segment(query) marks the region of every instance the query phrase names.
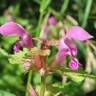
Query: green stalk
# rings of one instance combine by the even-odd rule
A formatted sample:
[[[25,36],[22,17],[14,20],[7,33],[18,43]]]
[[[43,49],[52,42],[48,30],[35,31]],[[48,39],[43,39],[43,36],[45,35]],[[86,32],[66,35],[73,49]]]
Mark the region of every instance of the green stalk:
[[[47,77],[43,76],[41,78],[41,87],[40,92],[40,96],[44,96],[46,87],[46,78]]]
[[[50,9],[49,7],[48,12],[53,14],[55,16],[60,19],[61,17],[62,19],[62,17],[59,12],[56,11],[51,8]]]
[[[43,12],[40,12],[40,15],[38,23],[36,36],[38,37],[40,32],[40,27],[42,22],[43,16]]]
[[[67,9],[69,2],[69,0],[64,0],[64,1],[61,7],[60,13],[63,14],[64,14]]]
[[[28,76],[27,84],[25,96],[29,96],[29,94],[28,90],[31,83],[32,74],[32,70],[30,70]]]
[[[41,10],[42,5],[44,1],[45,0],[42,0],[40,6],[40,14],[38,23],[37,27],[37,31],[36,35],[38,38],[40,31],[40,27],[42,22],[44,11],[45,10]]]
[[[82,22],[82,26],[83,28],[86,27],[87,23],[87,19],[88,19],[91,8],[93,0],[86,0],[86,6],[85,10],[84,14],[85,12],[84,17]]]

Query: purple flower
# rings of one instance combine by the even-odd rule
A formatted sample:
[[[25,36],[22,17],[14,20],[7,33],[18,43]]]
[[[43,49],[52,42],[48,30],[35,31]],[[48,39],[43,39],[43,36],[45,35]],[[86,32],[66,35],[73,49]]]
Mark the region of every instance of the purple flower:
[[[78,69],[79,65],[78,66],[79,63],[77,59],[76,60],[77,48],[74,42],[72,41],[74,40],[78,40],[83,41],[93,38],[93,36],[89,35],[84,29],[78,26],[74,26],[70,28],[70,29],[62,39],[60,39],[58,46],[58,52],[56,56],[56,60],[57,64],[61,64],[66,56],[69,55],[71,58],[71,62],[70,60],[69,67],[73,70],[74,70]]]
[[[55,17],[53,16],[52,16],[48,19],[48,23],[52,25],[56,25],[57,21]]]
[[[66,38],[65,37],[64,41],[67,46],[68,46],[69,50],[69,55],[76,56],[77,52],[77,49],[76,44],[74,44],[73,40]]]
[[[62,50],[58,51],[58,53],[56,55],[56,62],[57,64],[61,64],[65,58],[67,54],[67,50]]]
[[[58,52],[56,56],[56,60],[58,64],[62,63],[64,59],[67,55],[76,56],[77,52],[77,50],[76,45],[72,42],[73,41],[67,38],[63,38],[59,41]]]
[[[72,26],[66,34],[67,39],[68,38],[73,38],[71,39],[83,41],[93,38],[93,36],[92,36],[82,28],[78,26],[73,26],[73,28]]]
[[[5,36],[19,36],[20,38],[20,40],[16,41],[16,42],[13,48],[15,52],[18,52],[20,49],[20,47],[24,47],[23,46],[30,49],[31,48],[33,47],[32,40],[32,39],[31,35],[27,32],[25,30],[22,26],[12,21],[6,23],[0,27],[0,34],[1,34]]]
[[[79,62],[75,57],[73,60],[72,58],[69,64],[69,68],[71,68],[73,70],[78,70],[79,66]]]

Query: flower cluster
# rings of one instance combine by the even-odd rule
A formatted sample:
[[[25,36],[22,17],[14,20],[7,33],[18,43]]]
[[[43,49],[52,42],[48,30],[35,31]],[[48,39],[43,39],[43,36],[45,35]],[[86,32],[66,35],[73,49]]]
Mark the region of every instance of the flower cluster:
[[[22,51],[22,48],[26,48],[28,52],[28,55],[24,55],[25,53],[22,55],[21,56],[21,57],[23,56],[23,67],[27,72],[30,69],[35,70],[39,70],[40,74],[42,77],[45,76],[45,73],[49,73],[50,69],[54,68],[52,66],[54,66],[60,68],[57,66],[56,65],[63,64],[63,62],[66,58],[68,55],[70,58],[70,60],[68,65],[71,70],[78,70],[80,64],[77,58],[76,59],[77,51],[77,47],[75,43],[75,41],[79,40],[80,41],[82,42],[92,38],[94,37],[92,36],[82,28],[78,26],[74,26],[69,29],[66,33],[67,34],[62,35],[62,37],[58,40],[49,40],[48,37],[50,30],[49,26],[51,27],[56,26],[57,22],[56,18],[52,16],[53,17],[46,16],[47,20],[45,20],[45,21],[41,28],[41,32],[39,38],[32,38],[32,36],[20,25],[19,24],[12,21],[10,21],[1,26],[0,27],[0,34],[6,36],[18,36],[19,38],[15,43],[13,47],[14,53],[16,55],[13,55],[18,57],[17,54],[21,52],[21,53],[25,50]],[[48,57],[51,51],[50,46],[55,46],[53,45],[57,45],[58,51],[54,57],[54,59],[51,65],[47,66],[49,68],[46,68],[46,57],[47,55]],[[37,96],[37,93],[31,85],[30,83],[30,87],[28,84],[29,91],[29,95],[32,96]],[[32,40],[36,40],[40,43],[36,43],[39,44],[39,47],[33,44]],[[55,60],[55,63],[54,65],[54,61]],[[41,94],[40,96],[42,96]],[[56,41],[58,42],[55,42]]]
[[[56,57],[55,59],[57,64],[59,64],[63,63],[63,62],[67,55],[71,56],[70,57],[69,67],[73,70],[77,70],[79,67],[79,62],[76,57],[77,53],[77,48],[75,43],[74,42],[75,40],[84,41],[88,40],[89,39],[93,38],[92,36],[87,33],[89,32],[87,32],[82,28],[78,26],[75,26],[71,27],[64,37],[63,37],[59,40],[58,47],[58,54],[57,52]],[[29,49],[30,51],[33,47],[34,48],[32,41],[32,36],[20,25],[12,21],[11,21],[9,22],[8,22],[0,27],[0,34],[4,35],[5,36],[18,36],[20,37],[19,40],[16,41],[13,48],[14,52],[19,52],[22,47],[25,47]],[[41,68],[45,66],[41,64],[42,62],[40,61],[44,61],[40,55],[41,54],[35,56],[35,60],[37,64],[38,67],[39,65],[39,69],[43,69]],[[56,18],[52,17],[50,17],[48,22],[50,23],[48,24],[55,25],[57,21],[56,22]],[[24,69],[29,69],[30,65],[31,67],[31,62],[29,63],[28,61],[26,64],[26,61],[24,65],[22,65],[26,68]]]

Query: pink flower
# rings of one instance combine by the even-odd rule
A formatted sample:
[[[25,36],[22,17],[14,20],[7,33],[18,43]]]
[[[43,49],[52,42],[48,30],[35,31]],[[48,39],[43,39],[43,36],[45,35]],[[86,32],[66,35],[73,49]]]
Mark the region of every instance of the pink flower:
[[[69,64],[69,68],[71,68],[73,70],[78,70],[79,66],[79,62],[75,57],[73,60],[72,58]]]
[[[5,36],[18,36],[21,38],[17,41],[16,42],[13,48],[14,51],[17,52],[20,50],[20,47],[24,47],[23,46],[30,49],[31,48],[33,47],[32,40],[32,39],[31,35],[27,32],[25,30],[22,26],[12,21],[6,23],[0,27],[0,34],[1,34]]]
[[[56,62],[59,64],[63,62],[64,58],[68,55],[76,56],[77,52],[77,50],[76,45],[72,42],[73,41],[67,38],[63,38],[59,41],[58,52],[56,56]]]
[[[68,55],[72,58],[71,59],[69,66],[72,70],[77,70],[79,67],[79,63],[77,59],[76,60],[77,48],[74,42],[73,41],[73,40],[77,40],[84,41],[92,38],[94,37],[89,34],[82,28],[78,26],[74,26],[70,28],[70,29],[62,39],[60,39],[58,47],[58,52],[56,56],[56,60],[57,64],[61,64],[66,56]]]
[[[52,16],[48,19],[48,23],[52,25],[56,25],[57,21],[55,17],[53,16]]]

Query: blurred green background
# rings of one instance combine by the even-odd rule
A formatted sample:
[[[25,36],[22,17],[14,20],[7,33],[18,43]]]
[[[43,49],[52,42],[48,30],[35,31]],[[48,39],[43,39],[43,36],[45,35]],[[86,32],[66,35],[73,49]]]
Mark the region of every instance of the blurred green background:
[[[81,26],[87,30],[90,34],[94,36],[94,40],[92,42],[94,41],[94,46],[95,48],[96,42],[95,40],[96,36],[96,0],[0,0],[0,26],[8,21],[8,18],[12,17],[14,21],[15,21],[25,27],[27,31],[31,33],[34,38],[36,36],[35,32],[36,34],[39,18],[42,13],[44,18],[46,14],[50,12],[51,14],[55,16],[57,20],[63,22],[61,21],[66,20],[66,17],[69,16],[73,18]],[[2,54],[1,49],[0,54],[0,96],[24,96],[27,79],[27,73],[24,73],[22,69],[19,65],[13,65],[9,63],[7,57]],[[77,80],[78,81],[77,84],[74,80],[70,83],[66,84],[64,88],[61,88],[67,95],[64,96],[96,96],[96,82],[95,80],[91,80],[87,78],[86,77],[87,81],[83,81],[83,83],[82,83]],[[85,70],[86,70],[90,73],[96,75],[96,64],[92,64],[96,62],[96,49],[94,48],[93,49],[88,47],[89,48],[88,50],[89,54],[85,55],[83,54],[86,54],[86,51],[82,45],[79,45],[79,53],[80,51],[78,58],[84,63],[83,59],[86,60],[83,58],[88,58],[92,60],[92,62],[90,60],[87,62],[91,62],[87,67],[87,65],[83,65],[84,69]],[[0,35],[0,48],[4,49],[5,51],[9,53],[13,53],[12,48],[14,41],[15,43],[16,38],[14,37],[4,37]],[[55,74],[56,76],[53,75],[53,83],[55,82],[59,82],[62,80],[57,76],[60,76]],[[35,79],[32,80],[32,83],[38,85],[39,81],[35,81],[39,78],[38,74],[33,76]],[[92,67],[88,69],[88,66],[92,66],[94,67]],[[87,70],[92,70],[90,72]],[[56,88],[59,90],[60,90],[60,88]],[[48,80],[50,81],[51,76],[50,78]],[[85,86],[83,89],[82,86]],[[41,23],[43,20],[42,18]],[[86,85],[89,84],[90,82],[90,85]],[[64,95],[59,95],[62,96]],[[92,57],[93,55],[93,59]]]

